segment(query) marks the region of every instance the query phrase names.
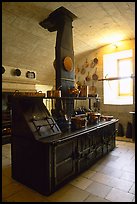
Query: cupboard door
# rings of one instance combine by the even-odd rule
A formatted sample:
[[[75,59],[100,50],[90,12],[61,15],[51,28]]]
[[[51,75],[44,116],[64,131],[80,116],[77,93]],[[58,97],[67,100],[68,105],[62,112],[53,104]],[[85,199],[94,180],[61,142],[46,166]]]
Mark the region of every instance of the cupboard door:
[[[110,151],[115,148],[115,137],[116,131],[115,124],[110,124],[112,125],[108,126],[108,133],[109,131],[108,138],[108,151]]]
[[[114,149],[115,145],[115,131],[116,133],[115,128],[115,124],[110,124],[110,125],[103,127],[103,151],[105,154],[106,148],[107,146],[107,152],[112,151],[110,150]]]
[[[96,133],[93,137],[93,144],[95,148],[96,155],[96,159],[100,158],[103,154],[103,150],[102,137],[102,127],[98,129],[97,129],[95,133]]]
[[[95,133],[94,131],[90,131],[90,132],[84,134],[78,138],[78,162],[77,160],[78,164],[78,172],[81,172],[86,169],[90,166],[92,165],[95,160],[95,152],[93,144],[93,136]]]
[[[54,159],[53,157],[54,163],[54,175],[55,181],[54,179],[55,187],[56,187],[60,184],[64,182],[70,178],[75,174],[75,153],[75,143],[76,143],[74,139],[72,140],[71,140],[59,143],[54,147]]]

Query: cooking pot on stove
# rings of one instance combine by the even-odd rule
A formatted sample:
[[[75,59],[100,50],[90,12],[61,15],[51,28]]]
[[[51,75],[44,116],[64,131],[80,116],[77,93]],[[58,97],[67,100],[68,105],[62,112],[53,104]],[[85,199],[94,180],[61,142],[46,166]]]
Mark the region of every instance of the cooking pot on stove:
[[[101,114],[96,112],[89,112],[87,113],[88,123],[91,124],[95,124],[99,122],[100,120],[100,118]]]
[[[84,117],[85,118],[81,117],[73,117],[72,116],[71,121],[72,128],[76,129],[80,129],[86,127],[87,123],[87,119]]]

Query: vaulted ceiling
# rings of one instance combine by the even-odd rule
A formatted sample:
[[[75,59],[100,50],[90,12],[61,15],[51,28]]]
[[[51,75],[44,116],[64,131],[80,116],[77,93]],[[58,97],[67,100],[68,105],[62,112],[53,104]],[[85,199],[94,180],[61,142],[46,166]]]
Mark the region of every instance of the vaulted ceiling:
[[[91,52],[93,50],[115,41],[135,38],[135,2],[2,2],[2,56],[3,64],[14,66],[28,67],[32,68],[38,72],[38,76],[43,82],[48,79],[47,83],[50,84],[52,83],[54,77],[53,70],[53,63],[55,56],[56,32],[50,32],[42,28],[38,23],[48,17],[49,14],[56,9],[61,6],[63,6],[69,10],[77,16],[77,19],[73,21],[73,38],[74,54],[75,58],[77,58],[84,54]],[[45,76],[41,74],[44,68],[46,72]]]

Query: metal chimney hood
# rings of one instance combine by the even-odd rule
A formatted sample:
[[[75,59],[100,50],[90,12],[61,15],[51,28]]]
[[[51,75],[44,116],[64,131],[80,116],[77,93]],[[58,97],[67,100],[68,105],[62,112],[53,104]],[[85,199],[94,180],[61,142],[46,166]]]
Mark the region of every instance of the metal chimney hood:
[[[67,96],[67,92],[69,88],[73,88],[74,86],[75,77],[74,62],[73,40],[72,33],[72,21],[77,18],[75,15],[65,8],[63,7],[59,7],[59,8],[52,12],[46,19],[39,23],[43,28],[49,30],[47,31],[52,32],[57,31],[56,41],[55,52],[56,72],[56,89],[60,88],[61,86],[61,90],[62,96]],[[72,68],[70,71],[65,69],[64,60],[66,60],[67,59],[71,59],[72,64]],[[74,104],[71,100],[67,108],[70,114],[74,111]],[[61,105],[60,101],[56,100],[57,107],[58,113],[60,109],[61,111]]]

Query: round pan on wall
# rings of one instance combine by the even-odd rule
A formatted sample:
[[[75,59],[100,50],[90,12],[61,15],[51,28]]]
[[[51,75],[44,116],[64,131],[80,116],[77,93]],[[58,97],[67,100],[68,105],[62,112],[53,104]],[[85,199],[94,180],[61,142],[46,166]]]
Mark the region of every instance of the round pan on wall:
[[[69,72],[73,70],[73,62],[71,58],[67,56],[68,57],[65,57],[63,64],[64,62],[64,66],[65,70]]]

